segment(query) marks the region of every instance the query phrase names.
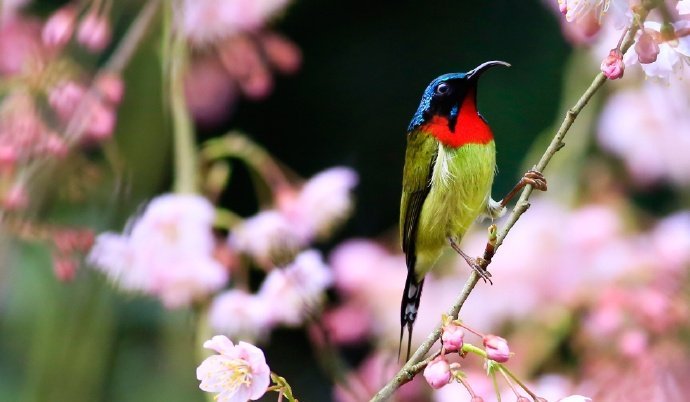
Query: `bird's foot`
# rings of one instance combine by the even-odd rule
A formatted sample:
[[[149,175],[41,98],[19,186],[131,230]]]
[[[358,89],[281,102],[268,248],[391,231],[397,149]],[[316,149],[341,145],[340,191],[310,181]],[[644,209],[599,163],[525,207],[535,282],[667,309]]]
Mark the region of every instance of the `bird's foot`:
[[[449,238],[450,245],[467,263],[479,276],[485,283],[487,282],[492,285],[494,284],[490,279],[492,275],[486,268],[488,263],[485,259],[481,258],[475,258],[471,257],[461,250],[458,244],[451,238]]]
[[[500,203],[500,207],[505,207],[526,185],[530,185],[536,190],[547,191],[547,183],[542,173],[533,169],[528,170],[520,180],[515,186],[503,199]]]
[[[493,285],[491,278],[491,274],[486,268],[486,260],[480,257],[476,258],[469,257],[465,259],[466,261],[473,271],[475,271],[484,282]]]
[[[524,186],[528,184],[532,186],[536,190],[543,191],[547,191],[547,182],[545,178],[541,172],[531,169],[526,172],[523,176],[521,180]]]

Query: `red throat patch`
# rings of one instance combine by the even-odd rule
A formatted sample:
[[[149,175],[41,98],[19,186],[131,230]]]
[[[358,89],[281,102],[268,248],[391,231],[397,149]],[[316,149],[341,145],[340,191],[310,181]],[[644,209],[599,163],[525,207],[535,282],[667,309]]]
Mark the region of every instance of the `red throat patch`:
[[[491,130],[487,123],[478,115],[476,105],[475,98],[472,94],[468,94],[461,105],[455,126],[455,130],[451,131],[449,127],[449,122],[446,117],[438,116],[433,116],[430,121],[423,125],[421,129],[428,132],[439,140],[443,144],[450,147],[457,148],[466,144],[485,144],[493,140],[493,135]]]

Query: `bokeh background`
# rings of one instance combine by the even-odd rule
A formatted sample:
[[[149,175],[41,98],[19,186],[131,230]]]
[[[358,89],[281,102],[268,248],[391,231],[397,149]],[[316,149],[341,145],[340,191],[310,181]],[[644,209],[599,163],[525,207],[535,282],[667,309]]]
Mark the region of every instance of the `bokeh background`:
[[[498,171],[493,192],[499,196],[507,192],[536,158],[569,106],[581,93],[598,70],[598,62],[584,48],[574,49],[564,38],[555,8],[540,1],[498,0],[489,2],[382,0],[296,0],[270,26],[294,42],[302,53],[301,67],[293,74],[276,76],[270,95],[259,100],[238,96],[224,106],[225,112],[217,122],[198,126],[198,143],[231,130],[242,130],[300,176],[308,177],[332,165],[347,165],[360,174],[353,217],[328,241],[317,244],[326,255],[345,240],[355,237],[375,238],[389,244],[396,237],[406,127],[428,82],[442,73],[468,70],[487,60],[510,61],[510,69],[495,69],[481,79],[478,106],[494,130],[498,152]],[[193,372],[198,364],[194,353],[193,314],[185,309],[168,311],[154,299],[118,294],[98,272],[82,267],[71,282],[58,281],[51,269],[50,249],[44,245],[15,239],[11,231],[3,231],[0,271],[0,401],[204,401]],[[90,226],[97,231],[121,228],[142,202],[169,189],[173,181],[171,123],[162,106],[160,23],[159,17],[123,75],[127,90],[118,111],[116,131],[106,148],[117,161],[98,176],[96,189],[78,203],[63,201],[50,190],[31,214],[33,219]],[[608,88],[594,98],[554,161],[554,176],[547,171],[551,199],[578,205],[581,181],[597,177],[597,163],[607,163],[606,175],[617,174],[622,183],[630,183],[623,166],[593,143],[597,115]],[[301,401],[333,401],[333,382],[319,367],[306,330],[278,328],[263,346],[272,370],[287,378]],[[637,211],[649,220],[683,207],[686,193],[663,182],[627,188],[626,196]],[[238,164],[220,203],[245,217],[259,211],[250,172]],[[116,1],[111,14],[115,39],[124,33],[142,3],[137,1]],[[340,348],[344,359],[355,368],[377,345],[363,340]],[[34,0],[23,10],[30,18],[45,18],[65,2]],[[573,362],[572,349],[564,344],[554,349],[562,363],[545,363],[534,371],[561,370]],[[95,67],[106,60],[111,48],[100,55],[76,54],[79,62]],[[57,175],[44,183],[51,190],[69,186],[71,180]],[[332,304],[340,302],[343,296],[332,290],[328,295]],[[96,160],[102,157],[101,151],[88,151],[83,157]],[[496,282],[502,281],[500,271],[493,275]]]

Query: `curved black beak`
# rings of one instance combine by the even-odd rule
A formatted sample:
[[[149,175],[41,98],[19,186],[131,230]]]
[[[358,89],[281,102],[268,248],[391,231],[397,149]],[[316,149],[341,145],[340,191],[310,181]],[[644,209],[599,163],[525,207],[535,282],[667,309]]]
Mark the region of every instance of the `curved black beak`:
[[[508,63],[503,61],[488,61],[483,63],[467,73],[466,76],[467,79],[475,79],[479,77],[484,72],[492,67],[497,66],[503,66],[508,67],[512,66]]]

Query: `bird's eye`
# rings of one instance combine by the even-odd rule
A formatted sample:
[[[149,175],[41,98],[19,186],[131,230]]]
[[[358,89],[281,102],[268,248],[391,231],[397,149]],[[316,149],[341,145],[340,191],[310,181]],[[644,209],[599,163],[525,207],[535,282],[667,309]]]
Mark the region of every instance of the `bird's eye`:
[[[449,85],[447,83],[443,82],[441,83],[439,83],[436,88],[435,91],[437,95],[444,95],[448,93],[450,89]]]

